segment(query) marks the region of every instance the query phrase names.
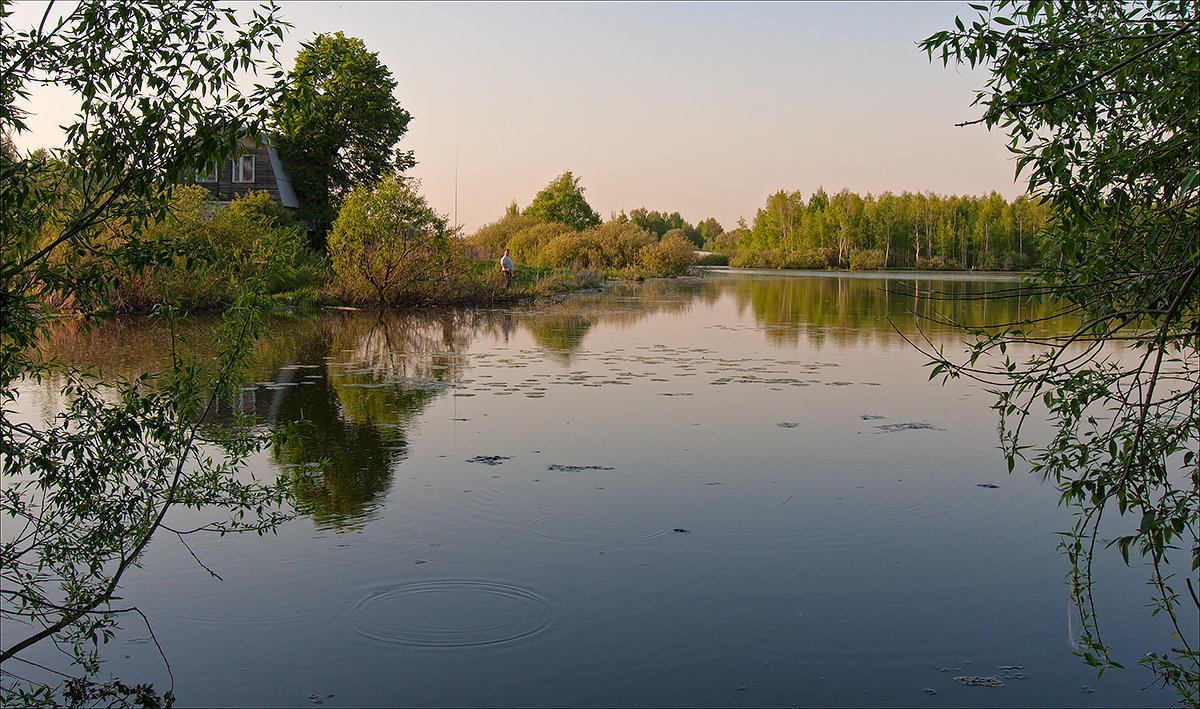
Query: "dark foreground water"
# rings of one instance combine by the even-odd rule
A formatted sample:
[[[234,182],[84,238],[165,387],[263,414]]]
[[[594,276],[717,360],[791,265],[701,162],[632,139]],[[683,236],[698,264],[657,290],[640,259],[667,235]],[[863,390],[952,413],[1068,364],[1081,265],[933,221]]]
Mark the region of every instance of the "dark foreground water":
[[[925,360],[895,330],[959,351],[961,336],[915,316],[951,306],[890,290],[975,292],[1013,286],[999,278],[887,279],[882,277],[716,273],[703,280],[652,281],[523,309],[402,314],[336,313],[276,324],[276,339],[260,348],[260,383],[244,391],[243,407],[271,426],[303,415],[314,423],[308,440],[257,462],[258,473],[297,476],[305,513],[273,536],[191,540],[193,551],[224,580],[214,579],[172,538],[157,539],[120,594],[145,612],[168,660],[181,706],[1139,706],[1171,703],[1135,660],[1164,642],[1164,629],[1149,617],[1141,573],[1105,556],[1100,567],[1103,630],[1128,668],[1098,677],[1071,653],[1076,632],[1054,533],[1071,526],[1054,490],[1021,473],[1009,475],[999,451],[991,396],[978,384],[929,382]],[[154,361],[161,334],[143,323],[122,322],[87,337],[63,334],[53,346],[117,371]],[[106,674],[166,689],[171,681],[146,628],[129,621],[107,650]],[[951,313],[978,322],[1027,314],[1028,306],[975,301]],[[28,388],[21,398],[28,412],[53,409],[52,387]],[[963,686],[954,677],[997,677],[1003,687]]]

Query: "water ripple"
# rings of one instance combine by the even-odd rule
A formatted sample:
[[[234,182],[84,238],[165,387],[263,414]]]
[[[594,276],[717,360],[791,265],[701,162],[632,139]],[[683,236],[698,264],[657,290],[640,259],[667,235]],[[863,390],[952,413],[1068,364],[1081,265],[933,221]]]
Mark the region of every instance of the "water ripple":
[[[665,521],[652,517],[642,517],[623,513],[616,518],[562,511],[538,517],[527,524],[533,533],[546,538],[561,541],[608,544],[646,541],[671,533],[671,528]]]
[[[503,583],[475,580],[435,580],[380,588],[348,606],[345,627],[358,636],[374,643],[434,648],[479,647],[510,643],[540,635],[552,627],[556,617],[555,606],[550,598],[534,590]]]

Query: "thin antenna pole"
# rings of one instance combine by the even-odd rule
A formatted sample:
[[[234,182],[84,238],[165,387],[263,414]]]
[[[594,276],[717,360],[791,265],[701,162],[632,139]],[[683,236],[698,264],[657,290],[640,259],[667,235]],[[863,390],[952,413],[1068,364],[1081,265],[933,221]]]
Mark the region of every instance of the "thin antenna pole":
[[[458,219],[458,147],[456,143],[455,156],[454,189],[454,217],[455,229],[457,230],[460,226]]]

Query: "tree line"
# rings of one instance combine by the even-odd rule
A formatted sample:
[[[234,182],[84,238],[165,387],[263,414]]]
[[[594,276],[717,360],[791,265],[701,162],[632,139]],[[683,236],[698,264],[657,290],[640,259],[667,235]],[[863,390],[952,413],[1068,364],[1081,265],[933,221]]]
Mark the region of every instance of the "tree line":
[[[711,216],[694,225],[675,212],[652,211],[642,207],[614,214],[604,222],[585,200],[579,178],[568,171],[547,185],[523,211],[514,200],[503,218],[477,230],[468,240],[492,256],[508,247],[519,260],[544,266],[631,272],[641,269],[665,275],[681,273],[696,260],[686,252],[701,249],[712,253],[699,263],[756,268],[830,269],[1023,270],[1036,266],[1041,255],[1038,232],[1046,224],[1049,203],[1023,194],[1010,202],[994,191],[984,196],[938,195],[928,191],[860,195],[844,189],[831,196],[822,187],[806,200],[800,192],[780,190],[769,196],[749,225],[742,218],[736,228],[727,231]]]
[[[779,191],[769,196],[762,208],[758,209],[750,226],[741,221],[737,229],[706,242],[706,248],[729,254],[731,265],[747,267],[885,269],[894,268],[1020,270],[1035,265],[1041,253],[1036,234],[1047,219],[1048,203],[1022,195],[1010,202],[995,192],[980,197],[908,192],[861,196],[844,188],[832,196],[820,188],[806,200],[799,191]]]

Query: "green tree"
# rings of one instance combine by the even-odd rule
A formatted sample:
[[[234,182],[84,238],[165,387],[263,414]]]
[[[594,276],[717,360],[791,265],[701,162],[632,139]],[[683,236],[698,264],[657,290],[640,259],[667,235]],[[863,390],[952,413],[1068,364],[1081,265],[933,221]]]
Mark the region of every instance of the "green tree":
[[[330,233],[328,246],[333,269],[340,285],[352,299],[390,306],[436,302],[444,297],[444,287],[450,283],[453,268],[450,237],[455,234],[446,216],[436,213],[419,192],[419,181],[392,175],[381,180],[373,186],[356,188],[348,195]]]
[[[587,227],[599,225],[602,220],[587,202],[583,195],[584,188],[579,186],[579,178],[573,176],[572,171],[566,171],[537,193],[530,204],[522,213],[547,222],[564,224],[576,230],[581,230]]]
[[[170,219],[173,190],[209,161],[235,155],[240,137],[261,131],[270,90],[236,85],[236,71],[277,71],[265,55],[282,37],[283,26],[271,4],[244,16],[205,0],[153,0],[131,3],[86,0],[60,9],[49,6],[34,27],[14,27],[6,4],[0,10],[0,135],[26,131],[27,112],[19,107],[36,85],[52,85],[69,91],[79,103],[65,130],[65,147],[25,156],[10,147],[0,151],[0,396],[5,415],[0,417],[0,516],[5,520],[0,549],[0,619],[5,629],[0,654],[0,701],[3,705],[171,700],[169,688],[160,699],[148,687],[90,680],[99,668],[98,647],[110,638],[118,617],[137,610],[112,605],[113,594],[155,534],[174,532],[163,524],[171,508],[187,506],[215,516],[197,531],[265,531],[281,518],[287,490],[241,476],[246,458],[268,442],[231,423],[223,433],[202,420],[237,389],[256,330],[262,276],[250,276],[203,356],[193,358],[174,348],[166,370],[117,381],[78,367],[41,358],[36,347],[49,302],[67,303],[85,314],[105,307],[117,273],[189,255],[177,240],[144,237],[142,227]],[[59,645],[84,675],[55,686],[24,678],[14,667],[28,648],[47,639]],[[60,382],[66,405],[52,420],[34,425],[9,418],[21,383],[32,380]],[[123,226],[115,240],[101,228],[109,223]],[[159,306],[161,317],[173,323],[172,308]],[[205,254],[191,254],[197,269],[205,266]],[[268,275],[273,264],[262,262],[259,274]]]
[[[1061,491],[1061,500],[1075,511],[1076,523],[1061,544],[1072,566],[1068,576],[1082,625],[1080,655],[1101,670],[1119,666],[1102,636],[1092,560],[1105,547],[1142,560],[1148,570],[1152,613],[1165,618],[1171,629],[1160,650],[1140,659],[1189,706],[1200,704],[1200,661],[1196,636],[1200,603],[1192,578],[1200,567],[1200,462],[1197,457],[1200,446],[1200,238],[1199,124],[1196,99],[1200,94],[1200,9],[1194,1],[1107,3],[1001,1],[975,6],[979,15],[919,43],[932,59],[984,67],[991,75],[974,102],[985,110],[978,122],[1005,130],[1020,173],[1026,171],[1033,195],[1048,201],[1051,219],[1039,235],[1045,255],[1038,272],[1040,287],[1083,317],[1081,327],[1066,341],[1045,343],[1042,353],[1020,364],[1005,354],[1008,342],[1030,340],[1033,323],[1025,322],[978,333],[965,365],[939,356],[934,372],[998,378],[1002,442],[1011,467],[1020,458]],[[1043,412],[1056,423],[1057,433],[1050,442],[1034,444],[1022,437],[1022,422]],[[1133,517],[1105,542],[1100,526],[1114,515]],[[1190,572],[1171,563],[1180,546],[1190,550]],[[995,351],[1004,362],[995,370],[981,366],[984,357]],[[1106,344],[1122,348],[1116,356],[1104,357]]]
[[[803,198],[798,191],[788,192],[781,190],[769,196],[764,207],[758,210],[754,219],[752,233],[752,240],[748,246],[761,249],[781,249],[792,252],[798,245],[798,236],[797,229],[799,218],[804,206]]]
[[[714,218],[711,217],[700,222],[697,226],[697,230],[702,241],[700,245],[703,247],[725,231],[720,223]]]
[[[318,35],[302,47],[286,80],[280,83],[280,94],[272,105],[273,124],[279,135],[279,151],[287,163],[301,206],[301,216],[310,226],[314,246],[320,248],[343,200],[352,188],[370,186],[391,172],[401,172],[416,164],[412,153],[397,147],[412,118],[393,95],[396,84],[389,69],[358,39],[339,32]]]

